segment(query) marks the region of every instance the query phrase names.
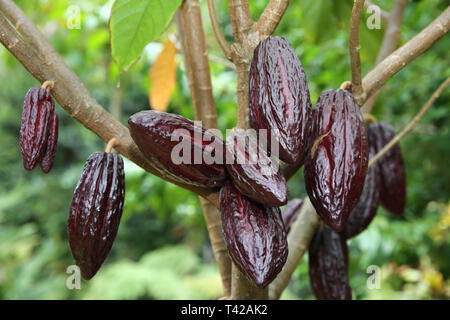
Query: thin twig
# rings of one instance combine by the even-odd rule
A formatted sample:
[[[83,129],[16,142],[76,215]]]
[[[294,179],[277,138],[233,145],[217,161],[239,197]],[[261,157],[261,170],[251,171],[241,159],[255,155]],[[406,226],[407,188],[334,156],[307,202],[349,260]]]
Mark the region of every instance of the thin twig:
[[[107,153],[110,153],[113,148],[119,144],[119,142],[116,138],[112,138],[108,143],[105,149],[106,154]]]
[[[52,90],[54,86],[55,82],[50,80],[46,80],[42,85],[41,87],[48,91]]]
[[[228,60],[231,60],[231,51],[230,47],[223,34],[220,28],[220,26],[218,22],[216,13],[215,11],[214,0],[208,0],[208,6],[209,14],[213,30],[216,37],[217,41],[223,52],[225,56]]]
[[[352,84],[352,92],[354,96],[357,103],[361,106],[364,98],[364,90],[362,86],[361,66],[360,57],[359,32],[360,19],[364,3],[364,0],[354,0],[354,4],[352,10],[352,14],[350,26],[349,44],[350,60],[351,64]]]
[[[429,109],[437,98],[438,98],[443,91],[450,83],[450,78],[447,78],[432,95],[427,102],[409,124],[397,135],[376,154],[369,162],[369,168],[377,161],[382,157],[395,145],[408,133],[411,131],[423,116]]]
[[[236,66],[233,63],[226,59],[209,54],[209,60],[212,62],[218,63],[223,65],[229,68],[229,69],[236,70]]]
[[[339,89],[344,90],[352,91],[352,82],[350,81],[345,81],[340,85]]]
[[[371,114],[363,114],[363,119],[365,123],[369,123],[368,122],[372,123],[376,123],[377,121],[376,117]]]

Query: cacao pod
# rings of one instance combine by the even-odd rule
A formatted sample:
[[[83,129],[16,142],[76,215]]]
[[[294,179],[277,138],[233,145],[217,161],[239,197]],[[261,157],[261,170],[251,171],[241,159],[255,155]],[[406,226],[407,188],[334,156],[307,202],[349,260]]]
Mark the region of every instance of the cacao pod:
[[[348,251],[346,242],[341,235],[325,225],[323,229],[316,231],[309,248],[309,273],[311,286],[315,296],[319,300],[350,300],[352,297],[348,276]]]
[[[226,139],[226,168],[236,188],[243,194],[252,200],[270,207],[276,207],[281,206],[287,203],[288,193],[288,189],[286,181],[276,160],[272,160],[259,146],[255,137],[246,134],[245,130],[236,130]]]
[[[220,207],[222,222],[222,229],[229,253],[234,262],[241,272],[251,278],[257,286],[263,288],[267,286],[276,276],[280,272],[286,261],[288,253],[288,248],[285,230],[279,208],[273,207],[267,207],[252,201],[241,194],[234,186],[231,181],[227,181],[220,191]]]
[[[308,139],[310,132],[310,120],[312,111],[309,90],[306,77],[301,63],[290,44],[284,37],[269,36],[266,40],[261,41],[255,49],[250,69],[249,90],[250,115],[252,127],[256,129],[267,129],[266,142],[271,139],[270,135],[271,131],[279,144],[279,159],[291,164],[300,164],[308,147]]]
[[[380,195],[380,177],[378,165],[374,165],[369,168],[366,176],[362,193],[357,204],[351,213],[343,231],[342,232],[342,236],[346,239],[352,238],[359,234],[367,228],[375,216],[379,205]],[[369,143],[369,154],[372,158],[376,153],[373,146]]]
[[[54,112],[54,101],[49,93],[46,89],[36,86],[38,87],[33,87],[26,93],[22,115],[22,120],[20,134],[20,145],[24,168],[27,170],[32,170],[40,160],[45,151],[49,134],[49,124]]]
[[[68,221],[68,238],[71,251],[84,279],[89,280],[94,276],[106,258],[110,251],[117,233],[122,213],[125,191],[125,179],[122,159],[119,155],[105,152],[98,152],[93,154],[88,158],[73,196]]]
[[[140,150],[153,166],[157,170],[163,175],[179,182],[199,186],[215,187],[220,186],[224,183],[226,175],[223,163],[224,148],[223,141],[208,130],[181,116],[163,112],[153,110],[138,112],[130,117],[128,121],[131,135]],[[207,163],[204,159],[205,154],[220,160],[218,164],[214,159]],[[174,162],[171,158],[173,154],[181,158]],[[181,146],[183,150],[177,150]]]
[[[292,224],[296,219],[298,215],[303,204],[303,200],[295,198],[295,199],[290,200],[285,207],[281,212],[281,213],[286,230],[287,234],[290,230],[290,228]]]
[[[47,143],[41,159],[39,163],[40,168],[44,173],[48,173],[52,168],[56,152],[58,136],[58,118],[56,113],[53,113],[52,117],[50,121],[49,129],[49,133]]]
[[[380,201],[382,206],[391,213],[397,215],[402,215],[406,205],[406,177],[403,159],[400,147],[397,143],[375,164],[379,167],[381,179],[380,192]],[[395,137],[395,131],[388,123],[381,122],[372,124],[368,128],[368,135],[369,143],[374,145],[377,152],[379,151]]]
[[[337,231],[342,231],[350,213],[357,203],[362,191],[368,166],[368,144],[363,120],[358,106],[350,92],[340,90],[328,90],[321,94],[314,110],[313,119],[313,131],[311,136],[312,142],[311,148],[306,157],[304,173],[306,189],[313,205],[317,212],[331,228]]]

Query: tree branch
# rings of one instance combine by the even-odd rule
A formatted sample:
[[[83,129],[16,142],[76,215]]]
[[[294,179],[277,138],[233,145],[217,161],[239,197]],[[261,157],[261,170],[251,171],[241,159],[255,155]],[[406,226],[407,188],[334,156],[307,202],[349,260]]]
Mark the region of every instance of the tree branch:
[[[185,0],[180,8],[180,21],[183,28],[179,28],[183,46],[183,52],[185,60],[185,67],[192,99],[196,120],[201,120],[204,127],[211,128],[217,128],[217,117],[212,89],[211,77],[206,44],[203,28],[200,8],[198,0]],[[200,196],[200,201],[202,206],[212,249],[217,263],[222,280],[225,296],[230,296],[231,292],[231,261],[228,254],[226,244],[222,232],[222,225],[219,211],[210,203]]]
[[[352,92],[354,96],[357,103],[361,106],[364,99],[364,90],[362,86],[361,73],[360,51],[359,38],[359,31],[360,19],[364,3],[364,0],[354,0],[354,4],[352,9],[352,13],[350,27],[349,44],[350,60],[351,64],[352,84]]]
[[[379,63],[395,50],[397,47],[400,39],[401,27],[404,11],[407,5],[408,0],[396,0],[394,3],[390,13],[388,16],[386,29],[380,49],[377,58],[375,65]],[[361,110],[364,113],[370,113],[381,91],[377,90],[364,104]]]
[[[407,134],[411,131],[423,116],[429,109],[433,105],[434,101],[438,98],[443,91],[450,83],[450,78],[447,78],[432,95],[427,102],[409,124],[397,135],[376,154],[369,162],[369,168],[377,161],[382,157],[395,145]]]
[[[248,0],[229,0],[228,4],[230,15],[230,20],[235,41],[242,45],[245,44],[248,32],[250,31],[253,25],[253,21],[251,17]]]
[[[433,45],[437,41],[447,33],[450,26],[450,6],[444,12],[413,38],[401,47],[387,57],[381,62],[365,76],[362,82],[364,89],[368,98],[372,95],[379,89],[395,74]]]
[[[218,43],[222,50],[226,58],[227,57],[230,61],[231,59],[231,50],[220,28],[215,10],[214,4],[214,0],[208,0],[208,9],[212,27]]]
[[[270,0],[254,27],[260,34],[260,39],[263,39],[272,34],[278,25],[286,10],[292,0]]]

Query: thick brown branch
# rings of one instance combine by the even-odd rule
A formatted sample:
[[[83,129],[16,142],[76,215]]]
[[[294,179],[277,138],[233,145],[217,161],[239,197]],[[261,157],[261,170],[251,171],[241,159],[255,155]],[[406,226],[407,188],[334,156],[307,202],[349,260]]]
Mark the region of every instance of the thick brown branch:
[[[272,34],[278,25],[286,10],[292,0],[270,0],[260,17],[256,23],[254,28],[260,33],[260,39],[263,39]]]
[[[409,124],[397,135],[376,154],[369,162],[369,167],[370,167],[383,156],[395,145],[407,134],[411,131],[423,116],[429,109],[433,105],[434,101],[438,98],[443,91],[450,83],[450,78],[447,78],[432,95],[427,102]]]
[[[214,0],[208,0],[208,8],[211,22],[214,33],[216,37],[218,43],[225,55],[230,61],[231,59],[231,50],[220,28],[220,26],[218,22],[216,13],[215,11]]]
[[[41,83],[47,80],[53,80],[55,84],[51,92],[62,108],[78,121],[106,142],[115,137],[119,141],[116,150],[148,172],[205,197],[218,208],[219,204],[217,191],[209,188],[200,188],[189,185],[178,183],[164,176],[150,165],[139,150],[130,135],[128,129],[119,122],[99,104],[92,96],[81,81],[65,63],[52,47],[50,52],[45,51],[51,46],[38,29],[12,1],[6,0],[0,0],[0,41],[35,78]],[[25,31],[22,35],[29,43],[34,44],[32,48],[27,44],[6,19],[2,12],[8,12],[12,25],[20,25],[20,29]]]
[[[185,60],[185,67],[190,89],[196,120],[201,120],[204,127],[211,128],[217,128],[217,117],[213,95],[211,78],[207,50],[200,9],[198,0],[185,0],[180,8],[181,26],[179,29],[183,44],[183,52]],[[221,275],[225,296],[230,296],[231,292],[231,261],[228,254],[225,241],[222,234],[222,226],[220,214],[216,208],[211,203],[200,197],[209,236],[214,255]]]
[[[360,53],[359,36],[359,31],[360,19],[364,3],[364,0],[354,0],[354,4],[353,6],[350,27],[349,44],[350,60],[351,64],[352,84],[352,92],[358,104],[361,106],[364,99],[364,91],[362,86],[361,71]]]
[[[401,47],[387,57],[366,75],[363,80],[363,85],[368,98],[372,95],[379,89],[395,74],[433,45],[437,41],[447,33],[450,26],[450,6],[443,13],[418,34]]]
[[[386,29],[380,49],[376,61],[376,65],[379,63],[395,50],[397,47],[400,39],[401,27],[404,11],[409,0],[396,0],[394,3],[388,18],[387,23]],[[362,112],[366,113],[370,113],[380,93],[380,90],[377,90],[364,104],[362,108]]]
[[[253,25],[253,21],[251,17],[248,0],[229,0],[228,5],[230,14],[230,18],[233,34],[235,38],[235,41],[242,45],[244,44],[248,33],[251,29]]]

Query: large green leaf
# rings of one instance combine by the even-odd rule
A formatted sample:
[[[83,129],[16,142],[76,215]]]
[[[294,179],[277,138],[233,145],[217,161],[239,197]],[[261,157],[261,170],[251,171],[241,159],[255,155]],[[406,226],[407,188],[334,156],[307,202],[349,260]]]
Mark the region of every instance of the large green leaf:
[[[116,0],[113,5],[110,20],[110,29],[111,49],[112,55],[121,70],[127,71],[139,58],[142,53],[143,48],[150,42],[154,40],[164,29],[170,21],[182,0]]]

